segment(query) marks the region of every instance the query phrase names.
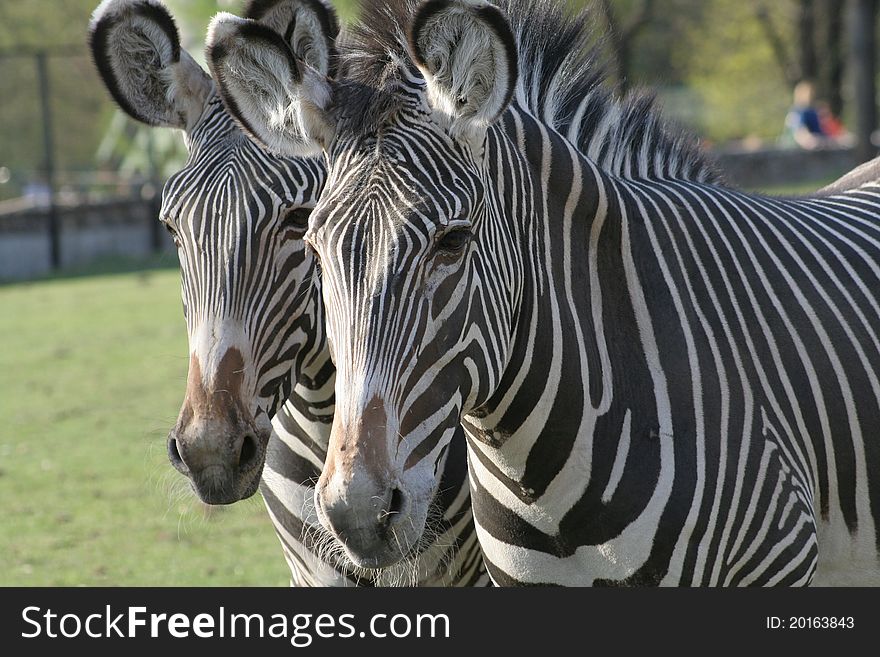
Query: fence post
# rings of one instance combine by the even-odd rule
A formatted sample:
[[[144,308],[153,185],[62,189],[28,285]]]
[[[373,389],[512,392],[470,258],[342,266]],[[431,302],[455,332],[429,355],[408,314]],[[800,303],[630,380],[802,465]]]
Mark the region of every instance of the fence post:
[[[161,211],[161,193],[159,181],[158,168],[156,162],[156,158],[154,136],[154,130],[149,130],[147,138],[148,176],[148,184],[151,196],[148,201],[150,210],[149,215],[150,226],[151,246],[153,252],[158,253],[162,250],[163,244],[163,237],[159,219],[159,215]]]
[[[61,263],[60,230],[58,214],[55,199],[55,172],[54,145],[52,127],[50,84],[47,53],[40,50],[35,56],[39,86],[44,148],[44,173],[49,196],[48,201],[48,225],[50,245],[50,262],[52,269],[58,269]]]

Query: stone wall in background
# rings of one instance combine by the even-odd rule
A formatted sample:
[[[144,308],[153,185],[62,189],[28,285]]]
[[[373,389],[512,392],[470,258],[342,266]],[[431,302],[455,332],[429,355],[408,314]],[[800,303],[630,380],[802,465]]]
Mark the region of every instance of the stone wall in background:
[[[153,204],[139,199],[124,199],[67,206],[58,206],[57,213],[60,229],[60,257],[62,269],[88,264],[97,259],[110,256],[145,257],[154,252],[154,240],[158,239],[159,250],[173,250],[173,244],[163,230],[155,234],[158,225]],[[51,271],[48,209],[44,207],[31,207],[0,213],[0,280],[19,280],[41,276]]]
[[[818,182],[817,189],[855,168],[857,163],[854,150],[846,148],[837,148],[808,151],[797,149],[772,149],[733,151],[719,151],[715,153],[716,159],[728,183],[735,187],[746,189],[765,189],[774,187]]]

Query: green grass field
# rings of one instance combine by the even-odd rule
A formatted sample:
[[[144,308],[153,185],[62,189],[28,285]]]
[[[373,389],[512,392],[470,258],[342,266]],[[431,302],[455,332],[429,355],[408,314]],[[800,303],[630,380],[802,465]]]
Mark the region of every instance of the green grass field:
[[[165,435],[177,416],[185,385],[187,350],[176,265],[137,272],[80,276],[0,286],[0,551],[0,585],[286,585],[287,569],[262,501],[257,497],[232,507],[207,507],[198,502],[181,475],[172,469],[165,454]]]
[[[839,178],[839,176],[834,176],[817,181],[771,186],[756,190],[755,191],[773,196],[790,197],[795,197],[804,195],[808,195],[830,184]]]

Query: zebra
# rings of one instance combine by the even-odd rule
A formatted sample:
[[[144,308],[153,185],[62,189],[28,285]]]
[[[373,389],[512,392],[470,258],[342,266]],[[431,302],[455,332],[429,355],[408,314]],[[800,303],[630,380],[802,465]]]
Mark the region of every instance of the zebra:
[[[648,99],[614,104],[598,86],[589,65],[589,14],[569,15],[561,1],[389,0],[364,5],[360,24],[341,48],[340,75],[319,80],[287,55],[283,43],[231,16],[215,17],[208,46],[212,67],[233,79],[240,59],[258,58],[266,64],[253,88],[287,90],[284,99],[234,83],[221,90],[253,137],[284,154],[324,153],[328,177],[304,239],[319,261],[327,336],[337,366],[335,415],[326,463],[315,491],[319,520],[340,537],[355,563],[391,562],[420,537],[425,501],[438,483],[430,465],[446,449],[458,421],[466,427],[473,513],[490,577],[498,585],[726,585],[879,584],[877,519],[880,508],[880,337],[880,183],[872,178],[806,198],[773,198],[726,188],[694,143],[668,129]],[[368,498],[401,508],[401,545],[388,544]]]
[[[290,569],[293,586],[407,585],[488,585],[470,513],[464,437],[455,440],[443,470],[444,486],[436,501],[435,531],[406,562],[382,571],[363,571],[346,562],[337,543],[320,526],[313,513],[313,488],[323,464],[334,411],[334,369],[326,343],[319,288],[314,278],[314,261],[301,239],[326,177],[323,162],[314,158],[276,158],[246,139],[225,108],[210,77],[181,46],[175,22],[165,6],[156,0],[106,0],[95,10],[90,27],[90,45],[99,74],[118,105],[133,118],[148,125],[182,129],[189,154],[188,163],[165,183],[160,219],[174,238],[181,267],[183,308],[191,351],[185,401],[168,441],[169,460],[187,477],[200,497],[208,503],[231,503],[254,494],[258,483]],[[332,41],[339,30],[334,12],[320,2],[250,2],[245,14],[270,26],[299,19],[299,30],[291,30],[291,38],[313,67],[332,75]]]

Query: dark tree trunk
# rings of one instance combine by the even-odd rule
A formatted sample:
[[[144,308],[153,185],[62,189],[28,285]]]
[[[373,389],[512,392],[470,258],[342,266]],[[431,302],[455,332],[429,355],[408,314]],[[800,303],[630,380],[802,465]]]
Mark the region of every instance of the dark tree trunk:
[[[857,156],[862,163],[875,157],[876,149],[871,141],[877,122],[876,82],[875,78],[876,72],[875,58],[876,54],[876,43],[875,30],[877,11],[877,0],[853,0],[850,29],[852,49],[853,80],[855,88],[856,116],[856,146]]]
[[[759,1],[754,8],[756,18],[772,50],[783,77],[789,87],[793,88],[801,77],[800,69],[792,61],[785,41],[776,26],[765,2]]]
[[[840,0],[823,0],[818,16],[818,23],[823,26],[821,41],[822,62],[819,68],[819,86],[820,94],[829,104],[831,112],[836,116],[841,116],[843,109],[843,97],[842,90],[845,66],[843,49],[844,11],[844,3]]]
[[[799,9],[798,33],[799,39],[799,63],[800,79],[805,80],[816,80],[818,76],[818,70],[816,48],[815,9],[813,0],[799,0]]]

